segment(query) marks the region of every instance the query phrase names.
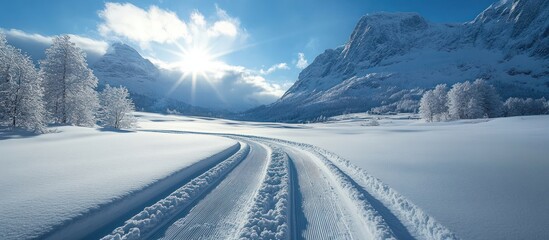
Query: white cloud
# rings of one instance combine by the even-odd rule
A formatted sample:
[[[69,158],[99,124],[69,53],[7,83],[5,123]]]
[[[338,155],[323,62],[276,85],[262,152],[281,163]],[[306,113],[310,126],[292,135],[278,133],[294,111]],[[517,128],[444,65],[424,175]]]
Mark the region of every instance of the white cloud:
[[[178,65],[178,63],[166,63],[157,59],[151,59],[152,62],[164,68],[163,71],[166,75],[168,80],[173,84],[179,81],[178,85],[170,91],[170,97],[186,102],[192,105],[216,109],[226,109],[234,111],[241,111],[264,104],[268,104],[273,102],[280,98],[290,86],[286,84],[278,84],[269,82],[265,77],[258,75],[257,71],[254,71],[241,66],[234,66],[221,62],[217,62],[211,66],[216,69],[211,69],[203,75],[199,74],[194,86],[191,75],[184,72]],[[191,92],[194,88],[194,94]]]
[[[51,45],[54,36],[46,36],[34,33],[29,33],[16,29],[5,30],[1,29],[5,34],[10,43],[30,54],[34,60],[43,58],[45,49]],[[88,61],[92,62],[99,57],[105,54],[109,46],[107,42],[77,35],[72,34],[68,34],[73,42],[86,53],[88,57]]]
[[[296,65],[297,68],[303,69],[307,67],[308,66],[308,62],[307,59],[305,59],[304,53],[300,52],[299,54],[298,52],[298,59]]]
[[[90,38],[79,36],[80,35],[69,34],[71,41],[84,51],[87,52],[96,52],[101,55],[104,55],[107,51],[109,45],[107,42],[100,40],[95,40]]]
[[[190,17],[192,22],[196,25],[199,26],[205,26],[206,24],[206,22],[204,16],[198,11],[196,10],[192,12]]]
[[[267,69],[267,70],[262,69],[258,72],[262,75],[267,75],[272,73],[278,70],[285,70],[290,69],[287,63],[279,63],[277,64],[276,64]]]
[[[246,37],[246,31],[240,27],[240,21],[236,18],[231,17],[222,9],[216,6],[216,17],[212,22],[208,22],[204,16],[197,10],[194,10],[189,17],[189,21],[186,22],[177,16],[174,12],[160,8],[154,5],[150,6],[147,10],[138,7],[130,3],[115,3],[107,2],[103,10],[98,13],[103,22],[98,25],[98,30],[103,37],[110,38],[121,38],[136,42],[143,48],[148,49],[151,42],[162,44],[169,44],[173,43],[186,44],[198,44],[195,42],[209,42],[219,38],[227,38],[223,41],[231,41],[239,36]]]
[[[214,23],[212,27],[209,29],[209,33],[213,36],[226,35],[226,36],[235,37],[237,34],[237,30],[236,26],[232,23],[231,22],[222,20],[223,21],[218,21]]]
[[[113,3],[109,2],[105,4],[105,9],[99,12],[100,17],[104,22],[97,27],[102,36],[107,37],[113,34],[139,43],[146,46],[149,42],[166,43],[172,43],[182,38],[188,38],[187,26],[174,12],[162,9],[153,5],[147,10],[142,9],[130,3]]]
[[[33,34],[27,33],[23,31],[15,29],[11,29],[9,30],[3,30],[4,33],[9,37],[17,38],[23,40],[27,41],[31,41],[44,44],[51,44],[52,40],[52,38],[51,37],[47,37],[39,34]]]

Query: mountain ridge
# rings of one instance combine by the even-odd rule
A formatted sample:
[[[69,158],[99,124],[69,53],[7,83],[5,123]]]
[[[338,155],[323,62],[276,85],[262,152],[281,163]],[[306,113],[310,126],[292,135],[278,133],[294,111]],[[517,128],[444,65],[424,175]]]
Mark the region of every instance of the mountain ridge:
[[[432,23],[416,13],[378,13],[366,15],[359,20],[347,43],[340,47],[328,50],[317,56],[313,62],[299,74],[298,81],[277,101],[269,105],[250,110],[243,114],[243,118],[271,121],[302,121],[349,112],[380,111],[414,111],[424,90],[441,83],[452,84],[478,78],[485,79],[495,86],[503,97],[549,97],[549,5],[549,1],[529,0],[503,0],[493,4],[471,21],[459,24]]]

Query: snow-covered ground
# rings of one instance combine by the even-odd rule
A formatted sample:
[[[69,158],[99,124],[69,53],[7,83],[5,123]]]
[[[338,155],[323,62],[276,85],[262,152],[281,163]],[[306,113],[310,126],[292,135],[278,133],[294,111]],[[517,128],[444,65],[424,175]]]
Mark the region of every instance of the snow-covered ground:
[[[97,129],[74,127],[57,127],[57,133],[0,140],[0,188],[2,197],[0,197],[0,239],[21,239],[42,237],[52,235],[52,231],[71,236],[75,236],[73,231],[86,232],[78,227],[93,229],[114,219],[119,215],[154,199],[158,192],[169,190],[174,184],[228,155],[234,152],[236,142],[229,139],[212,136],[185,134],[173,135],[145,132],[119,132],[101,131]],[[76,219],[91,219],[79,224],[74,224]],[[223,156],[213,156],[223,151]],[[73,230],[67,231],[70,225]]]
[[[161,129],[168,130],[229,133],[270,137],[311,144],[335,153],[384,182],[464,239],[540,239],[549,237],[546,225],[549,220],[549,173],[549,116],[531,116],[493,119],[467,120],[438,123],[426,123],[412,115],[373,116],[362,114],[335,117],[327,123],[302,124],[258,123],[196,117],[195,118],[142,114],[140,123],[143,129]],[[380,126],[368,126],[371,118],[379,118]],[[158,119],[164,119],[159,125]]]
[[[171,239],[191,239],[198,236],[211,239],[231,239],[239,236],[313,239],[330,237],[368,239],[390,238],[407,239],[547,239],[549,235],[546,225],[549,220],[549,160],[549,116],[536,116],[458,121],[441,123],[426,123],[412,115],[375,116],[356,114],[331,118],[327,123],[291,124],[246,122],[212,118],[136,113],[140,127],[134,132],[110,132],[74,127],[60,127],[58,133],[14,139],[0,134],[1,188],[4,196],[0,200],[0,236],[4,239],[68,236],[92,221],[93,214],[82,214],[93,209],[114,210],[127,204],[107,204],[115,199],[148,199],[125,209],[126,213],[115,219],[102,216],[110,224],[86,236],[114,238],[134,236]],[[152,182],[165,182],[170,178],[179,180],[159,192]],[[377,119],[379,126],[371,126],[372,119]]]

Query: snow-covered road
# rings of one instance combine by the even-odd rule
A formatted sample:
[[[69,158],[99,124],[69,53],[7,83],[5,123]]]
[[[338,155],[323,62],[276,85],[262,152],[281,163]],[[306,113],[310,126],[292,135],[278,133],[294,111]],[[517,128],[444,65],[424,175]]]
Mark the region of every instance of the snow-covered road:
[[[457,239],[454,234],[402,197],[376,179],[374,185],[360,169],[354,168],[335,155],[310,145],[267,138],[228,134],[213,134],[230,138],[240,142],[241,150],[183,186],[171,194],[130,219],[122,226],[117,228],[103,239],[176,239]],[[157,131],[169,134],[178,134],[187,132],[167,131]]]

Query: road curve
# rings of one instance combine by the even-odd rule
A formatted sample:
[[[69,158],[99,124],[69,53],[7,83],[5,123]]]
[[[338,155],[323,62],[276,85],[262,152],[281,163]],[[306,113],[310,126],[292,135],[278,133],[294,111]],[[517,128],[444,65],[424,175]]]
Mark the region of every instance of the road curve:
[[[245,146],[233,156],[223,161],[167,197],[127,221],[125,225],[117,228],[102,239],[368,239],[457,239],[456,235],[436,221],[391,188],[334,154],[311,145],[269,138],[250,136],[223,134],[215,134],[235,139]],[[184,133],[175,131],[162,131],[171,134]],[[172,209],[164,212],[163,208]]]

